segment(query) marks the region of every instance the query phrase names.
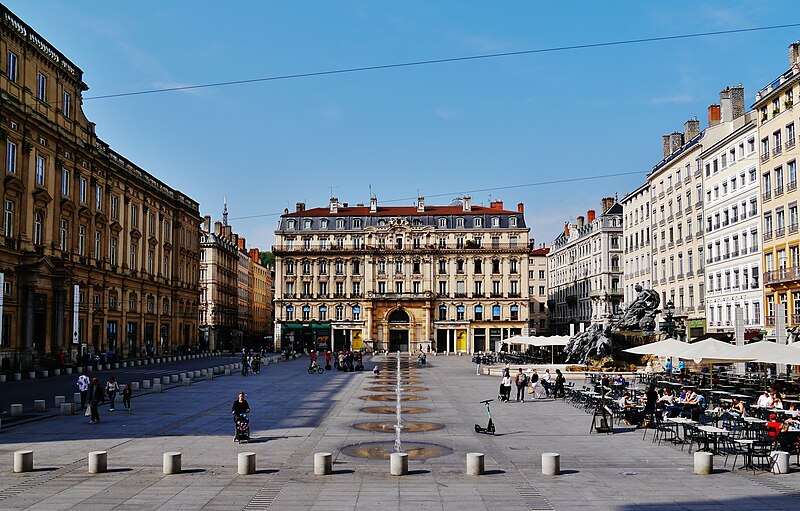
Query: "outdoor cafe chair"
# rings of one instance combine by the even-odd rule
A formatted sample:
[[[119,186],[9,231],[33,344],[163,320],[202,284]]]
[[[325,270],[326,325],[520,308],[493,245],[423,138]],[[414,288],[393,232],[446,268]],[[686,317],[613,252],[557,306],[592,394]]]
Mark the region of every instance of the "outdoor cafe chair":
[[[752,447],[749,454],[749,465],[753,470],[754,474],[759,468],[770,472],[777,459],[771,455],[774,448],[773,442],[766,440],[756,440],[752,442]],[[761,463],[760,463],[756,460],[761,460]]]

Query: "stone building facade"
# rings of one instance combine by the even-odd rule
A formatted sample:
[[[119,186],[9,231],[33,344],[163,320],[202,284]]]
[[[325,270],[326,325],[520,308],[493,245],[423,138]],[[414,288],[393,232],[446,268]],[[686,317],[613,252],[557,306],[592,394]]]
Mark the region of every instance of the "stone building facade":
[[[226,351],[241,349],[241,336],[238,327],[238,269],[239,259],[238,242],[229,225],[223,226],[222,222],[214,222],[212,231],[211,217],[206,215],[201,233],[199,282],[200,286],[200,304],[199,309],[201,346],[207,349]]]
[[[148,351],[163,352],[196,345],[198,328],[199,204],[162,182],[115,151],[96,136],[94,124],[83,115],[81,94],[88,88],[78,67],[4,6],[0,6],[0,93],[3,105],[0,128],[4,165],[2,235],[0,269],[3,279],[2,328],[0,338],[0,357],[7,364],[26,366],[43,362],[40,357],[64,352],[69,360],[84,352],[114,351],[120,357],[138,356]]]
[[[794,97],[800,94],[800,41],[789,45],[789,58],[790,68],[756,94],[756,99],[752,109],[757,110],[760,194],[763,203],[761,214],[765,325],[767,337],[776,338],[776,327],[791,328],[800,326],[800,237],[798,233],[798,213],[797,162],[800,152],[797,147],[796,125],[800,122],[793,107]],[[784,310],[783,318],[778,317],[778,310]]]
[[[623,220],[624,255],[624,305],[629,305],[638,295],[634,288],[638,285],[645,289],[652,289],[651,272],[651,230],[650,185],[646,183],[624,196],[621,202],[624,211]]]
[[[252,247],[249,251],[250,257],[250,275],[253,299],[251,305],[251,319],[253,337],[258,336],[259,344],[267,348],[266,344],[270,344],[274,348],[272,337],[273,326],[272,307],[273,298],[272,269],[261,264],[259,258],[259,250]]]
[[[415,351],[464,352],[498,350],[502,339],[528,331],[528,235],[522,203],[516,211],[504,210],[502,201],[494,201],[490,207],[473,206],[468,196],[448,206],[428,206],[422,197],[412,207],[379,207],[375,197],[366,205],[348,206],[333,198],[327,208],[307,209],[299,202],[294,212],[282,214],[276,236],[275,257],[275,337],[280,349],[306,350],[364,348]]]
[[[721,123],[731,123],[730,134],[699,154],[703,164],[704,211],[705,217],[704,235],[706,260],[706,314],[708,331],[734,333],[736,307],[741,309],[745,327],[751,335],[760,331],[763,325],[761,275],[761,226],[759,186],[756,115],[753,111],[746,113],[739,109],[742,115],[734,119],[722,118]]]
[[[529,306],[529,331],[530,335],[546,335],[549,331],[549,326],[547,305],[548,293],[548,278],[547,255],[549,252],[549,248],[543,246],[530,249],[528,267],[528,294],[530,299]]]
[[[550,332],[560,335],[573,333],[583,329],[594,323],[601,324],[611,316],[618,313],[623,299],[622,267],[623,255],[623,206],[612,197],[602,199],[601,215],[597,216],[594,210],[588,210],[586,217],[581,216],[566,225],[564,231],[553,241],[548,254],[548,300]]]

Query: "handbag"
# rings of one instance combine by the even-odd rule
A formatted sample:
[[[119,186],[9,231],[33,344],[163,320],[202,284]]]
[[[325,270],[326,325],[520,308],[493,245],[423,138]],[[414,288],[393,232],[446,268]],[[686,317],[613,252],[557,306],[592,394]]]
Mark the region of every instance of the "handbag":
[[[84,416],[91,416],[91,411],[90,406],[87,406],[85,411]]]

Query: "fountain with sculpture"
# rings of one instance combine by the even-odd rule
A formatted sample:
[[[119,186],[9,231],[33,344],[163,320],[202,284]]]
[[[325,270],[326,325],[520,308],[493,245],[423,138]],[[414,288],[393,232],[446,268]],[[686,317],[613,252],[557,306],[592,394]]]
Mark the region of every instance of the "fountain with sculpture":
[[[566,347],[567,363],[574,363],[587,364],[592,360],[599,360],[612,354],[613,350],[613,338],[618,335],[652,335],[656,333],[656,324],[655,317],[659,312],[660,298],[657,292],[651,289],[644,289],[639,285],[635,285],[637,296],[618,321],[612,321],[607,293],[602,291],[600,297],[604,320],[602,324],[592,324],[584,331],[573,336]]]

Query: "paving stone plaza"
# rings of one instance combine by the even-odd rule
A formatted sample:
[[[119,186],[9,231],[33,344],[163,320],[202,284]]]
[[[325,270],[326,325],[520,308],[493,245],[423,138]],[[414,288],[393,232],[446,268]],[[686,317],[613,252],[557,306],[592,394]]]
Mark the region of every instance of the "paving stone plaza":
[[[468,357],[428,357],[428,367],[412,369],[409,382],[416,392],[404,392],[424,399],[402,402],[402,408],[424,408],[423,413],[403,414],[403,421],[442,425],[437,431],[407,431],[400,435],[404,445],[423,444],[442,447],[441,456],[408,462],[408,476],[391,476],[388,460],[345,455],[346,447],[394,440],[394,430],[359,430],[354,424],[394,421],[395,402],[364,400],[366,396],[389,395],[390,371],[377,380],[370,371],[374,364],[393,365],[394,357],[375,356],[365,359],[367,371],[352,373],[330,372],[308,375],[304,359],[268,366],[261,374],[244,377],[238,374],[194,381],[192,385],[170,384],[164,393],[136,392],[131,413],[101,409],[101,424],[90,425],[84,415],[54,416],[3,427],[0,433],[0,510],[145,510],[154,509],[257,510],[405,510],[552,509],[559,510],[710,509],[787,510],[800,508],[800,467],[786,476],[724,469],[718,456],[712,476],[694,475],[691,455],[676,446],[642,441],[641,431],[619,426],[613,435],[588,433],[592,416],[561,401],[545,400],[491,404],[497,428],[497,436],[475,434],[474,423],[486,425],[486,413],[479,400],[497,398],[498,378],[477,375]],[[251,444],[234,444],[231,405],[239,390],[244,390],[252,409]],[[541,453],[554,452],[561,454],[561,476],[542,476]],[[475,452],[485,454],[485,475],[466,476],[465,454]],[[14,452],[33,450],[34,471],[13,474]],[[88,474],[88,456],[91,451],[107,451],[108,472]],[[182,472],[164,475],[161,463],[165,452],[182,453]],[[332,474],[314,476],[314,453],[332,452]],[[237,455],[243,452],[256,453],[256,473],[237,475]],[[361,411],[367,407],[389,407],[392,413],[383,415]]]

